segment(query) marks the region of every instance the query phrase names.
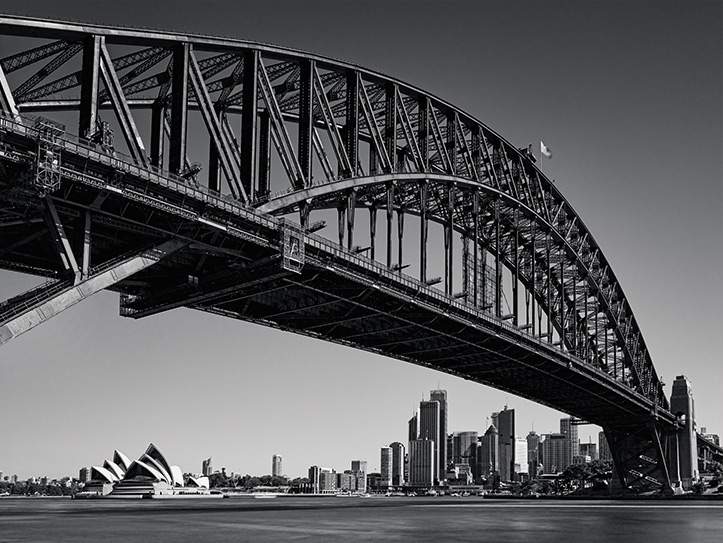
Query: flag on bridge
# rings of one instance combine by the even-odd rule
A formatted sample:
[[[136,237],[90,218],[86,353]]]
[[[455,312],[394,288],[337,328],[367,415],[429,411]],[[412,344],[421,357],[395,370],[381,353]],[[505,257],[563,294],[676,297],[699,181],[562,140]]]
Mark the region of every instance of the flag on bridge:
[[[540,140],[540,150],[541,154],[548,158],[552,158],[552,151],[546,146],[542,140]]]

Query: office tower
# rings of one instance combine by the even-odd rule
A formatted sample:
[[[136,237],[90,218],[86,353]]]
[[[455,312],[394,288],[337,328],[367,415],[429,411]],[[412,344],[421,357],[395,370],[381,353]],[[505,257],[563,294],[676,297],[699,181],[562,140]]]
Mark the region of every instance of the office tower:
[[[351,471],[355,474],[356,478],[357,491],[361,493],[366,493],[367,489],[367,481],[366,477],[367,469],[367,461],[357,460],[351,460]]]
[[[600,431],[598,435],[598,440],[599,460],[604,461],[608,461],[612,460],[612,458],[610,450],[604,431]]]
[[[437,401],[439,404],[439,434],[440,438],[438,450],[438,478],[441,480],[445,478],[449,454],[447,445],[448,425],[448,413],[447,390],[430,390],[430,401]]]
[[[381,447],[380,472],[381,476],[380,485],[383,488],[387,488],[392,485],[392,451],[391,447]]]
[[[540,436],[533,430],[529,432],[529,433],[526,439],[527,445],[527,453],[528,474],[530,478],[536,478],[539,464],[539,450]]]
[[[314,465],[309,468],[308,473],[308,478],[312,489],[312,493],[317,494],[320,492],[320,479],[321,467]]]
[[[392,485],[397,486],[402,486],[405,481],[405,446],[399,442],[390,443],[390,447],[392,451]]]
[[[202,461],[202,474],[205,476],[210,476],[212,473],[212,465],[211,456],[207,459]]]
[[[707,427],[701,427],[700,436],[705,439],[718,446],[720,446],[720,439],[719,435],[707,432]],[[2,472],[0,472],[1,477]]]
[[[272,460],[272,476],[281,477],[283,473],[282,468],[282,455],[273,455]]]
[[[587,443],[580,443],[579,448],[579,452],[580,456],[588,456],[591,461],[598,460],[597,448],[597,444],[591,442]]]
[[[543,474],[554,474],[562,472],[573,462],[571,458],[568,465],[569,442],[568,437],[560,433],[554,433],[552,434],[545,434],[541,443],[542,451]]]
[[[319,473],[319,493],[330,493],[336,491],[336,474],[335,470],[328,468],[320,468]]]
[[[433,479],[438,481],[445,476],[440,474],[439,469],[439,444],[441,440],[440,425],[440,405],[438,401],[429,400],[431,401],[421,401],[419,411],[419,439],[432,441],[434,461],[433,470]]]
[[[436,459],[434,441],[425,439],[411,440],[409,446],[409,482],[410,486],[430,486],[434,484],[435,477]]]
[[[573,417],[569,417],[560,419],[560,433],[566,436],[567,442],[564,456],[566,464],[561,467],[559,471],[562,471],[569,466],[573,464],[573,460],[575,456],[579,455],[579,449],[578,428],[575,423],[577,419]]]
[[[82,483],[87,483],[91,481],[91,468],[87,467],[84,467],[80,469],[79,474],[79,482]]]
[[[514,439],[513,476],[514,480],[520,480],[519,474],[528,474],[528,458],[527,439],[522,437],[517,437]]]
[[[408,423],[408,441],[416,440],[419,436],[418,425],[418,413],[415,413]]]
[[[498,430],[494,425],[490,425],[483,436],[479,437],[478,458],[478,467],[477,469],[478,477],[488,479],[498,473],[499,469],[498,461],[499,441]]]
[[[499,439],[499,448],[498,459],[500,480],[505,481],[509,481],[513,480],[515,455],[515,410],[506,406],[503,410],[497,413],[493,413],[493,420],[497,419],[498,423],[497,427]]]
[[[453,432],[452,460],[455,467],[466,465],[470,467],[473,477],[477,477],[477,462],[478,432],[474,431],[467,431],[463,432]]]

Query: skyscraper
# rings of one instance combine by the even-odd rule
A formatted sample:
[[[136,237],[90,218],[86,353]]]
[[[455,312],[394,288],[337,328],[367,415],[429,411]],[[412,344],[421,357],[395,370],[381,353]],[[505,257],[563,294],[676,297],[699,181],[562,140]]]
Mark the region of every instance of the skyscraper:
[[[405,464],[405,446],[399,442],[390,443],[390,447],[392,451],[392,484],[395,486],[400,486],[404,484],[405,480],[404,476]]]
[[[439,389],[430,391],[430,401],[437,401],[439,404],[439,434],[440,438],[438,446],[438,469],[437,467],[438,478],[441,480],[445,478],[449,454],[447,446],[448,415],[447,391]]]
[[[528,474],[530,478],[536,477],[539,463],[539,448],[540,436],[533,430],[529,432],[529,433],[526,439],[527,443],[527,449],[528,455],[527,459],[528,467]]]
[[[438,401],[434,400],[428,401],[421,401],[419,411],[419,440],[425,440],[432,441],[433,445],[433,455],[434,459],[433,468],[433,479],[437,481],[444,477],[439,472],[440,463],[439,460],[439,446],[443,436],[440,432],[440,405]],[[446,443],[446,436],[444,439]]]
[[[434,484],[436,462],[434,442],[426,439],[410,440],[409,447],[409,484],[412,486],[430,486]]]
[[[416,440],[419,436],[418,423],[418,413],[415,413],[408,423],[408,441]]]
[[[453,441],[452,460],[455,466],[469,465],[472,473],[473,477],[477,477],[477,461],[478,433],[475,431],[467,431],[463,432],[453,432]]]
[[[391,447],[382,447],[381,450],[380,467],[381,478],[380,487],[387,488],[392,485],[392,451]]]
[[[272,476],[281,477],[283,473],[282,468],[282,455],[273,455],[272,460]]]
[[[367,489],[367,481],[366,477],[367,469],[367,461],[357,460],[351,460],[351,470],[356,478],[356,487],[358,492],[362,493],[366,493]]]
[[[498,413],[493,413],[492,418],[498,421],[497,429],[499,433],[499,467],[500,479],[503,481],[509,481],[513,480],[515,456],[515,410],[506,407]]]
[[[478,457],[478,466],[477,470],[478,476],[483,478],[488,479],[498,473],[499,469],[498,461],[499,443],[498,430],[492,423],[486,431],[484,435],[479,438]]]
[[[573,417],[569,417],[560,419],[560,433],[566,437],[564,457],[564,465],[559,467],[559,471],[562,471],[572,464],[575,456],[579,455],[579,449],[578,428],[575,423],[576,419]]]
[[[567,464],[567,457],[569,450],[569,444],[568,437],[560,433],[554,433],[552,434],[544,434],[542,444],[541,442],[543,471],[544,474],[555,474],[564,471],[571,463]]]
[[[308,474],[308,478],[312,489],[312,493],[317,494],[320,492],[320,478],[321,468],[316,465],[309,467]]]
[[[211,456],[207,459],[202,461],[202,474],[205,476],[209,476],[213,473],[212,470],[212,465]]]

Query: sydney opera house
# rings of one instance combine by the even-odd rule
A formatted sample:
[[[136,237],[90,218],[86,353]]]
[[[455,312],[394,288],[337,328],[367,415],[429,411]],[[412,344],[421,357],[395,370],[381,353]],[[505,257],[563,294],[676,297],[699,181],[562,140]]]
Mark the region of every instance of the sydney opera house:
[[[77,497],[126,497],[145,498],[168,497],[203,497],[220,496],[220,494],[210,491],[208,477],[190,477],[185,478],[180,468],[174,465],[170,465],[161,451],[152,442],[144,453],[138,460],[132,461],[120,451],[114,450],[113,461],[105,460],[102,466],[91,466],[91,480]]]

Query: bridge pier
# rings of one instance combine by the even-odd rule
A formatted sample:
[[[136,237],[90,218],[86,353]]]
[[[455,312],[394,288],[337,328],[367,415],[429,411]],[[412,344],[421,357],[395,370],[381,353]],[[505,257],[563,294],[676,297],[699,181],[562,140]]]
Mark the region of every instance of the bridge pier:
[[[680,422],[677,428],[668,435],[669,444],[668,449],[669,453],[668,462],[670,467],[672,484],[677,492],[690,490],[698,478],[697,439],[695,424],[694,404],[690,381],[683,375],[678,375],[675,380],[672,387],[670,411],[678,417]]]

